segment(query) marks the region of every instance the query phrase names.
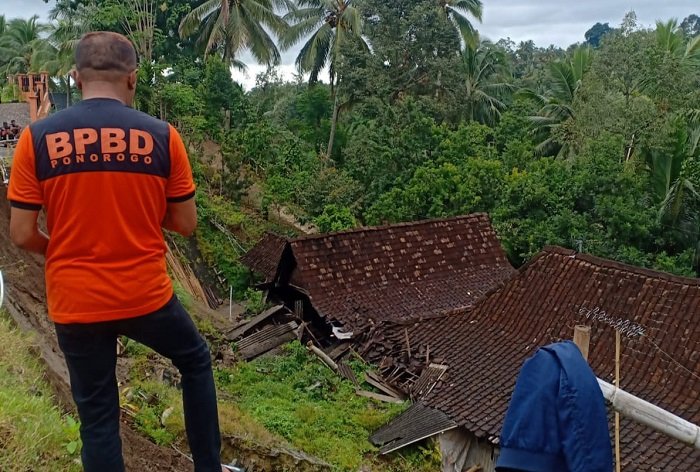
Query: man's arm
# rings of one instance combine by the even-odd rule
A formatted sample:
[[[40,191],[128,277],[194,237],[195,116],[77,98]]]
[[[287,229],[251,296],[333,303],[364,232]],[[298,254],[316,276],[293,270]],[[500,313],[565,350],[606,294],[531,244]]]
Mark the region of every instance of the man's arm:
[[[183,202],[168,202],[167,207],[166,215],[161,225],[164,229],[176,232],[186,237],[192,236],[197,224],[197,216],[195,198],[190,198]]]
[[[30,210],[13,207],[11,208],[10,231],[10,236],[13,243],[22,249],[40,254],[45,255],[49,240],[48,236],[39,230],[37,224],[38,216],[39,212],[35,210]]]

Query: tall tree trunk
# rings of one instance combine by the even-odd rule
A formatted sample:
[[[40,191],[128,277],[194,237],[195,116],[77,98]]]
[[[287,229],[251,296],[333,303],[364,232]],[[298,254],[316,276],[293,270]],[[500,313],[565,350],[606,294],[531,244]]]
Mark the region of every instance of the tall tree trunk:
[[[337,126],[338,119],[339,115],[339,107],[337,90],[336,90],[334,102],[333,112],[330,135],[327,150],[327,154],[328,158],[331,158],[335,137]]]

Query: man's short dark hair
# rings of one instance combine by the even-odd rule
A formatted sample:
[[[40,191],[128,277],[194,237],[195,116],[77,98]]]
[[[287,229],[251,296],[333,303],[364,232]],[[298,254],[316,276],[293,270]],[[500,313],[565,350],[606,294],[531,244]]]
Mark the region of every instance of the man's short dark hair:
[[[75,53],[76,68],[80,73],[91,72],[114,74],[129,74],[137,68],[137,56],[133,45],[127,38],[120,34],[112,32],[99,31],[85,34],[78,43]]]

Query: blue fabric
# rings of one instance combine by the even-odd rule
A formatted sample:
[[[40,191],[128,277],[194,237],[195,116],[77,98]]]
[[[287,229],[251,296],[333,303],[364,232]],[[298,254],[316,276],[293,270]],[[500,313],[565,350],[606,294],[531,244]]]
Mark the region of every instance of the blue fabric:
[[[532,472],[609,472],[614,468],[605,401],[594,374],[574,343],[569,341],[544,346],[525,362],[518,377],[515,389],[505,419],[501,436],[501,452],[495,468],[499,471],[510,470]]]

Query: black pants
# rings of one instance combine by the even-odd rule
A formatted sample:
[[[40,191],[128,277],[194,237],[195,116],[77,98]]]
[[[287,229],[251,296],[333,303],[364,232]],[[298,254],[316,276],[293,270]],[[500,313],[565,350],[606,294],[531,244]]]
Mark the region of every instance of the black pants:
[[[119,335],[124,335],[145,345],[171,360],[181,373],[183,402],[187,436],[197,472],[221,472],[220,451],[221,442],[218,421],[216,394],[208,346],[197,330],[190,316],[174,296],[163,308],[151,314],[130,319],[88,324],[55,324],[59,344],[65,356],[70,376],[72,393],[81,421],[82,459],[85,472],[123,472],[124,468],[119,431],[120,406],[116,375],[116,343]]]

